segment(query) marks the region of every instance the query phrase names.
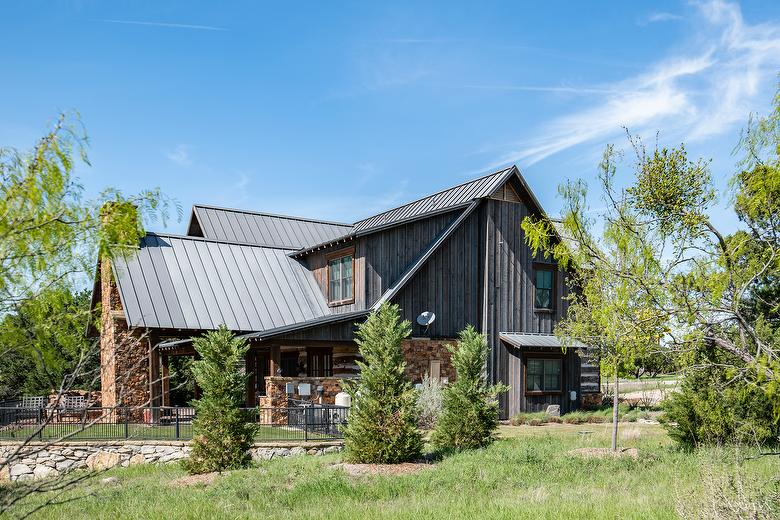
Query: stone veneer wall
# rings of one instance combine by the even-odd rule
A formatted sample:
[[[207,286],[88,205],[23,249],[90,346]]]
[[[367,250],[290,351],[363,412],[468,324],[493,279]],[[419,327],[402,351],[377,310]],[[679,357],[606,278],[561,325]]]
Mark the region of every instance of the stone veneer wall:
[[[25,447],[27,454],[22,453],[13,463],[0,469],[0,481],[23,481],[57,476],[78,469],[98,471],[116,467],[125,467],[138,464],[161,463],[172,463],[187,457],[190,450],[189,443],[178,441],[127,441],[122,443],[100,442],[93,441],[82,443],[65,443],[49,445],[37,445],[33,443]],[[254,444],[250,450],[253,460],[269,460],[273,458],[303,455],[322,455],[339,451],[343,448],[338,442],[302,445],[281,444],[273,445]],[[19,445],[14,443],[0,443],[0,461],[11,455]]]
[[[323,386],[323,400],[322,404],[334,404],[336,395],[341,391],[341,387],[340,383],[341,377],[325,378],[297,377],[288,377],[274,376],[266,378],[266,396],[260,398],[260,407],[286,407],[288,397],[286,393],[286,383],[291,382],[296,385],[296,392],[298,383],[307,383],[311,384],[312,395],[305,398],[319,403],[317,391],[317,386]],[[291,396],[295,399],[303,399],[298,393]]]
[[[148,360],[150,343],[149,338],[140,338],[128,329],[118,290],[113,278],[110,260],[105,258],[101,260],[101,324],[100,347],[101,379],[101,407],[126,406],[136,407],[149,406],[149,364]]]
[[[430,361],[440,361],[440,378],[446,378],[450,381],[454,381],[456,376],[455,370],[451,362],[451,356],[447,347],[456,343],[456,339],[443,339],[411,338],[403,341],[402,348],[405,359],[407,364],[405,372],[407,377],[414,383],[418,383],[422,381],[424,375],[430,371]]]

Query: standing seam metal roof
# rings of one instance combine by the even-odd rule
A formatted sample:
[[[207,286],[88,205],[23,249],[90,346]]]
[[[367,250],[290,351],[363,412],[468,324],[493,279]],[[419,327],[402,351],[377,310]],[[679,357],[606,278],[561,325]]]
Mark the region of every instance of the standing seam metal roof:
[[[205,238],[216,240],[229,241],[266,246],[283,246],[292,249],[299,249],[311,244],[327,241],[349,233],[353,226],[348,224],[315,220],[302,218],[201,205],[194,205],[193,216],[198,222]]]
[[[430,213],[436,212],[466,204],[475,199],[490,196],[505,182],[510,173],[514,170],[514,165],[474,180],[444,190],[362,220],[356,222],[352,231],[356,234],[378,227],[413,218]]]
[[[330,314],[326,301],[311,273],[297,261],[288,257],[289,249],[272,248],[170,235],[149,234],[141,240],[140,249],[132,255],[115,261],[114,268],[117,283],[129,326],[174,329],[202,330],[215,328],[222,324],[235,331],[254,331],[272,329],[320,318]]]

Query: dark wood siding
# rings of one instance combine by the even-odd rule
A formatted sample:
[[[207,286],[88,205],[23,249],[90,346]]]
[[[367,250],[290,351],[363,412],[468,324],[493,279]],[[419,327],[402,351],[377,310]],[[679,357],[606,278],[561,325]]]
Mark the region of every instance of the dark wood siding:
[[[347,312],[364,309],[373,304],[403,273],[420,255],[423,251],[463,210],[454,211],[415,221],[357,238],[353,241],[338,245],[309,254],[305,260],[309,269],[313,271],[317,282],[324,294],[327,294],[327,255],[344,248],[355,246],[355,303],[333,307],[334,312]]]
[[[483,202],[481,225],[485,239],[481,241],[487,266],[485,291],[486,299],[484,331],[487,335],[492,348],[488,369],[491,379],[495,382],[502,381],[512,386],[513,390],[499,397],[502,413],[505,417],[524,410],[526,405],[518,391],[523,389],[518,383],[518,373],[523,370],[522,357],[510,356],[508,348],[498,338],[498,332],[519,332],[552,333],[554,324],[566,311],[566,302],[562,299],[566,293],[564,272],[559,271],[555,279],[553,311],[538,311],[534,309],[534,263],[546,261],[541,253],[534,258],[524,240],[524,234],[520,226],[523,219],[531,213],[525,204],[488,199]],[[564,390],[579,390],[579,382],[573,387]]]
[[[416,318],[422,311],[434,311],[436,318],[427,333],[433,337],[453,338],[468,324],[480,327],[481,293],[481,268],[479,240],[480,234],[479,226],[480,220],[479,212],[476,211],[467,217],[420,269],[392,301],[401,307],[403,318],[412,322],[415,334],[421,334],[421,329],[416,324]]]
[[[522,411],[532,412],[543,411],[550,405],[560,405],[562,414],[576,409],[579,401],[580,356],[575,349],[569,349],[564,353],[558,349],[528,349],[520,350],[509,346],[505,346],[508,362],[506,383],[511,387],[507,395],[508,408],[506,410],[507,417]],[[562,358],[562,391],[557,394],[529,395],[525,392],[526,382],[525,365],[528,357],[549,358]],[[569,393],[572,389],[577,391],[577,401],[571,402]]]

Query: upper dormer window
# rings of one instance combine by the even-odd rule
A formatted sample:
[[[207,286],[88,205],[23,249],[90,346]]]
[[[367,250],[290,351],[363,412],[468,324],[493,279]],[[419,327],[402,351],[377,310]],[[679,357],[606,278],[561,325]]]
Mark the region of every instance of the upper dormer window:
[[[554,285],[555,275],[554,266],[546,266],[535,265],[535,297],[534,304],[536,309],[552,310],[554,308],[553,304],[554,300]]]
[[[333,254],[328,257],[328,298],[329,304],[334,305],[348,304],[354,302],[354,285],[353,281],[354,263],[354,248],[346,251],[341,251]]]

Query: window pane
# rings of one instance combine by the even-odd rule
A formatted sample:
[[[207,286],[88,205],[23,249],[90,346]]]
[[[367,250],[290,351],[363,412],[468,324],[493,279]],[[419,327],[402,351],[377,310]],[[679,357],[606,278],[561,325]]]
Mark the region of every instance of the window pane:
[[[329,299],[332,301],[338,301],[342,299],[341,292],[341,284],[339,280],[331,280],[330,286]]]
[[[545,374],[544,381],[544,389],[547,391],[560,391],[560,378],[558,374]]]
[[[549,289],[537,288],[535,294],[535,308],[548,309],[552,307],[551,302],[551,292]]]
[[[560,374],[561,368],[561,364],[560,360],[554,359],[548,359],[544,361],[544,370],[546,374],[553,374],[557,375]]]
[[[531,358],[533,359],[528,359],[527,372],[528,376],[537,374],[541,375],[543,371],[543,361],[539,359],[535,359]]]
[[[551,289],[552,287],[552,281],[553,275],[552,271],[548,270],[540,270],[542,269],[536,271],[536,288]]]
[[[352,277],[352,256],[347,256],[342,258],[342,277]]]
[[[542,391],[542,374],[535,375],[537,374],[527,374],[527,391]]]

